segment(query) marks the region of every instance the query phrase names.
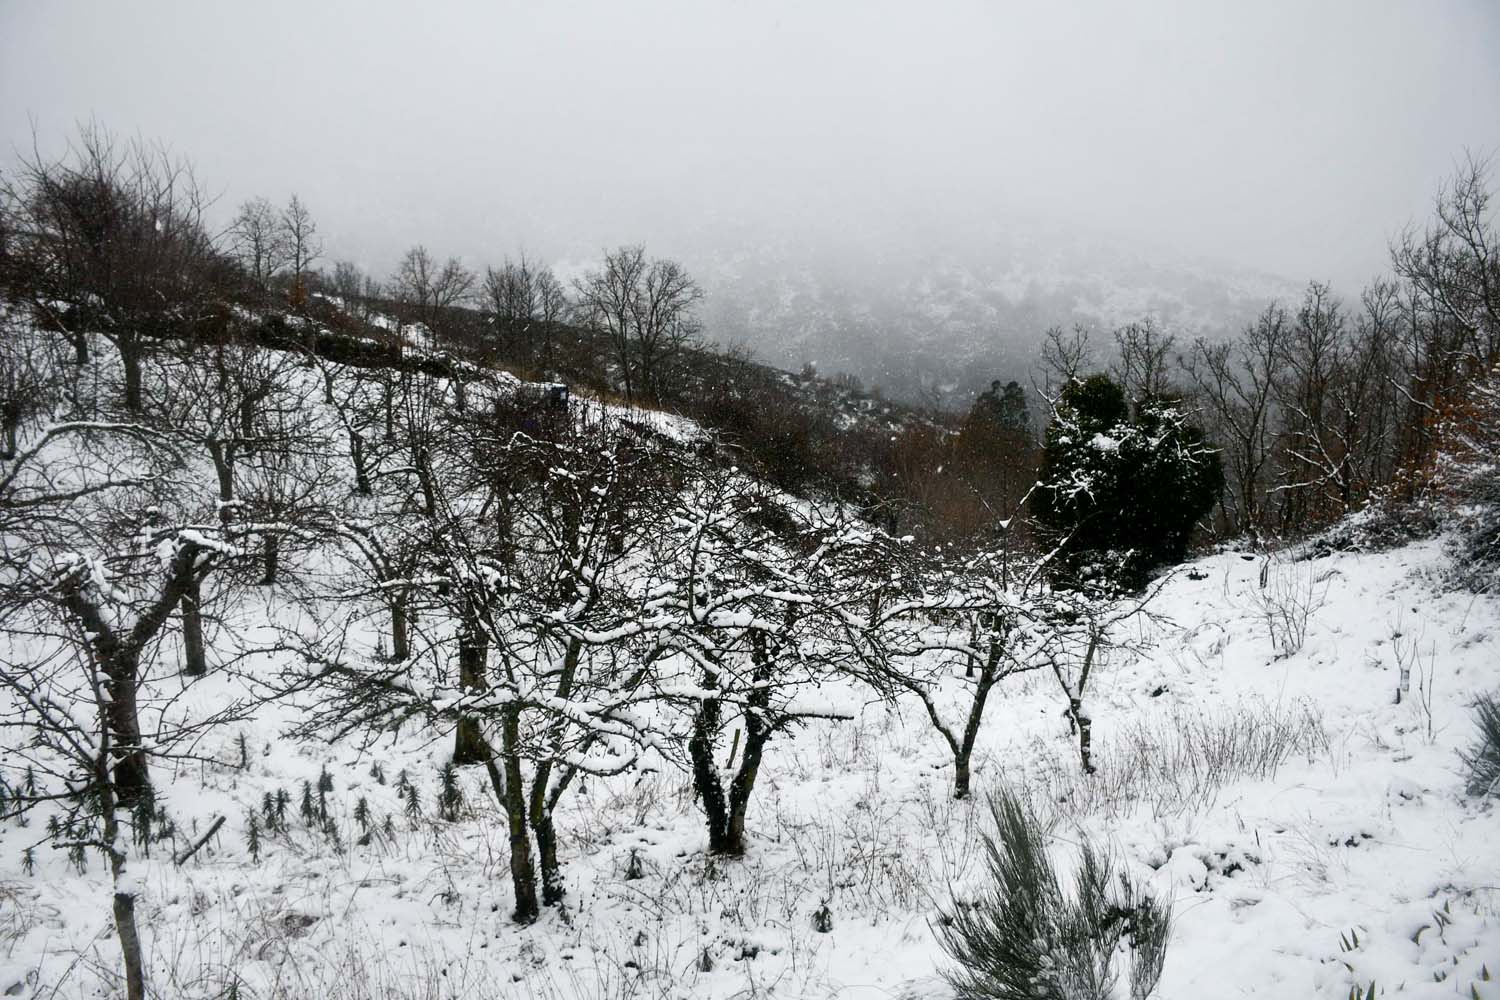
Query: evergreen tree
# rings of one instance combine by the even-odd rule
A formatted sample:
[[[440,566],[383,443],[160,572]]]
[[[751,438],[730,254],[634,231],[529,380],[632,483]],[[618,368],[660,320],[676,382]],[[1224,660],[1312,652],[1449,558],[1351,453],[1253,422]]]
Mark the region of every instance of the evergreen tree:
[[[1041,478],[1033,497],[1033,511],[1044,535],[1058,548],[1056,577],[1059,583],[1123,589],[1140,588],[1154,568],[1183,560],[1196,521],[1209,512],[1223,491],[1224,477],[1219,453],[1188,420],[1178,400],[1168,396],[1147,397],[1137,403],[1133,419],[1122,387],[1103,374],[1072,382],[1059,397],[1045,440]]]

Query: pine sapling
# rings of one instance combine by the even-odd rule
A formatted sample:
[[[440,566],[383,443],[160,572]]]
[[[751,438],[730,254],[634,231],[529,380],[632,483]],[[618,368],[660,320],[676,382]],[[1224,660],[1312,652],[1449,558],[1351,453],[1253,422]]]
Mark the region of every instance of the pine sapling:
[[[408,783],[405,788],[405,810],[408,817],[415,823],[421,820],[421,809],[418,790],[415,785]]]
[[[362,832],[368,832],[370,827],[370,814],[367,800],[364,796],[360,796],[356,803],[353,815]]]
[[[326,796],[333,791],[333,780],[325,765],[321,769],[317,784],[318,796],[318,815],[320,819],[326,819],[328,815]]]
[[[356,804],[353,817],[360,828],[361,833],[356,842],[360,846],[368,846],[372,839],[371,818],[369,808],[366,800],[362,795]]]
[[[313,799],[312,787],[310,783],[303,780],[300,807],[301,817],[306,825],[311,826],[317,821],[318,817],[317,807]]]
[[[450,822],[456,821],[463,801],[462,789],[458,781],[456,767],[450,762],[444,766],[440,776],[439,808],[440,818]]]
[[[1477,737],[1469,750],[1459,753],[1468,770],[1467,791],[1472,796],[1484,796],[1500,793],[1500,698],[1493,694],[1486,694],[1478,697],[1474,704]]]
[[[23,850],[21,863],[22,871],[29,877],[34,875],[36,866],[34,848],[28,847]]]
[[[258,864],[261,852],[261,842],[259,821],[256,813],[253,809],[249,811],[246,833],[247,848],[253,863]]]

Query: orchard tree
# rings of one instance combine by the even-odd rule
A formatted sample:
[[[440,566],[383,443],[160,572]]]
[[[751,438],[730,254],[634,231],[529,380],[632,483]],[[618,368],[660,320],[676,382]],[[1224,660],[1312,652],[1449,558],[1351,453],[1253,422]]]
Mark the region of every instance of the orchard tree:
[[[649,681],[658,619],[651,580],[640,575],[645,546],[664,532],[669,462],[602,410],[537,436],[521,429],[527,414],[494,397],[471,409],[431,464],[431,515],[419,504],[409,514],[427,525],[422,573],[398,584],[422,594],[428,641],[405,662],[395,664],[345,646],[338,637],[306,647],[311,677],[329,696],[306,730],[335,741],[355,732],[378,732],[395,720],[423,720],[436,730],[454,732],[456,758],[483,766],[508,824],[515,920],[526,924],[565,896],[553,810],[582,775],[615,775],[636,766],[646,748],[666,746],[664,734],[641,707],[658,696]]]
[[[673,533],[660,539],[654,561],[664,575],[656,605],[666,615],[656,640],[673,654],[662,660],[662,691],[667,700],[679,706],[685,728],[675,736],[687,752],[697,800],[705,815],[710,852],[732,856],[744,855],[750,802],[771,739],[813,719],[848,719],[852,714],[844,697],[832,697],[825,689],[878,678],[864,614],[882,580],[873,570],[877,534],[841,509],[805,512],[735,470],[704,465],[674,500]]]
[[[67,337],[80,366],[89,360],[89,333],[98,332],[117,347],[123,375],[124,408],[134,415],[144,410],[144,364],[155,343],[169,337],[189,337],[213,319],[223,291],[224,268],[202,218],[207,200],[190,166],[161,147],[138,142],[124,147],[98,126],[85,126],[68,154],[53,161],[36,156],[23,160],[8,183],[6,200],[14,210],[17,234],[8,253],[10,277],[38,318]]]

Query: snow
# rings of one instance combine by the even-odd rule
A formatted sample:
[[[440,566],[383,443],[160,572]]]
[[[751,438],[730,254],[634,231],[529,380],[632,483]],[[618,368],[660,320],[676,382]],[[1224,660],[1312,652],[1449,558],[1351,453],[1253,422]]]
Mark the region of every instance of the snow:
[[[750,809],[745,859],[711,859],[691,785],[654,738],[659,721],[619,692],[611,729],[645,747],[625,753],[608,741],[560,753],[591,771],[633,770],[579,781],[555,807],[568,899],[529,929],[511,924],[507,832],[482,767],[460,772],[466,802],[456,822],[436,818],[435,801],[452,734],[421,718],[361,745],[287,736],[317,697],[270,705],[206,741],[161,784],[162,805],[179,827],[178,848],[223,814],[227,824],[185,867],[171,865],[172,844],[133,845],[124,887],[136,891],[152,986],[161,997],[222,997],[235,982],[244,996],[750,997],[926,998],[947,996],[932,922],[953,892],[972,893],[982,873],[983,792],[1009,783],[1051,821],[1055,847],[1066,855],[1083,833],[1114,850],[1130,873],[1175,903],[1176,927],[1158,997],[1318,997],[1342,1000],[1374,980],[1378,996],[1500,998],[1481,970],[1500,977],[1500,803],[1467,798],[1457,753],[1472,740],[1471,697],[1500,686],[1500,599],[1452,590],[1441,540],[1376,554],[1342,553],[1307,561],[1223,551],[1182,568],[1152,603],[1158,620],[1129,622],[1132,644],[1098,664],[1086,697],[1098,774],[1083,776],[1055,677],[1040,671],[1003,680],[991,696],[974,763],[975,800],[952,800],[952,756],[913,694],[889,706],[852,684],[801,685],[777,708],[807,717],[769,742]],[[47,846],[44,816],[0,823],[0,995],[78,997],[118,994],[108,866],[92,851],[82,873]],[[188,683],[166,670],[142,692],[147,736],[253,697],[289,653]],[[350,657],[372,653],[381,622],[311,619],[269,591],[225,619],[248,633],[275,626],[311,645],[347,629]],[[380,539],[351,520],[348,537],[391,573],[374,582],[344,574],[329,584],[339,594],[428,580],[391,562]],[[520,698],[500,684],[479,695],[391,672],[390,682],[440,709]],[[588,402],[581,419],[628,418],[682,443],[701,440],[702,428],[672,415]],[[296,818],[299,790],[328,769],[338,843]],[[291,796],[287,831],[262,831],[259,863],[246,850],[248,815],[279,789]],[[932,696],[946,719],[962,717],[964,670],[932,659]],[[673,614],[681,591],[642,572],[638,592],[653,613]],[[628,641],[652,621],[577,627],[589,642]],[[965,593],[941,593],[882,610],[972,607]],[[0,663],[27,663],[27,638],[0,629]],[[757,624],[741,605],[721,604],[711,621],[729,631]],[[667,693],[686,702],[714,695],[687,669]],[[411,820],[395,785],[403,770],[421,793],[421,820]],[[613,692],[557,703],[559,714],[598,711]],[[70,564],[112,588],[104,563],[79,552]],[[689,531],[724,513],[706,502],[677,526]],[[17,783],[5,760],[16,731],[0,729],[0,776]],[[368,845],[354,816],[362,798],[376,822]],[[92,726],[89,710],[61,706],[76,731]],[[800,594],[777,583],[761,593],[789,604]],[[811,917],[826,903],[833,929],[815,933]],[[179,538],[214,546],[221,533],[206,529]],[[938,658],[969,641],[965,633],[932,648]]]
[[[167,789],[168,807],[187,825],[227,814],[226,829],[185,867],[131,862],[154,984],[172,996],[212,996],[230,972],[261,991],[280,981],[288,996],[352,995],[352,969],[378,992],[445,980],[453,995],[602,996],[634,983],[654,997],[731,997],[774,982],[776,997],[944,997],[943,958],[929,926],[951,887],[965,893],[981,873],[982,802],[950,799],[951,761],[912,701],[888,708],[853,690],[810,692],[796,707],[853,718],[808,721],[770,744],[750,812],[751,852],[740,862],[707,858],[701,821],[681,775],[660,768],[595,779],[557,805],[570,909],[523,930],[508,923],[505,832],[481,772],[462,775],[468,806],[459,822],[407,821],[393,783],[403,769],[431,805],[445,748],[406,732],[363,753],[279,738],[293,708],[273,707],[247,733],[251,766],[241,771],[232,739],[212,753],[221,763],[181,773]],[[1474,692],[1495,687],[1500,601],[1444,589],[1442,543],[1428,542],[1381,554],[1337,554],[1309,564],[1275,562],[1272,573],[1314,570],[1328,586],[1300,649],[1288,654],[1271,639],[1258,598],[1261,562],[1230,551],[1200,560],[1164,587],[1155,609],[1174,624],[1147,626],[1139,650],[1101,665],[1090,695],[1098,775],[1082,776],[1051,678],[1038,673],[1002,682],[981,735],[974,780],[980,791],[1008,781],[1052,819],[1059,851],[1084,833],[1112,847],[1132,873],[1175,902],[1176,926],[1159,995],[1166,1000],[1212,996],[1347,997],[1351,986],[1414,997],[1494,996],[1481,971],[1500,972],[1500,859],[1497,803],[1466,798],[1456,753],[1472,736],[1467,703]],[[56,852],[38,849],[34,876],[19,867],[35,829],[0,826],[0,990],[20,982],[23,996],[90,996],[97,971],[117,965],[108,923],[109,874],[95,856],[80,875]],[[243,845],[245,817],[270,790],[295,790],[328,767],[341,847],[293,822],[289,834],[263,832],[263,858],[252,864]],[[353,807],[363,796],[377,817],[394,816],[395,838],[357,846]],[[1420,652],[1410,695],[1397,705],[1398,661],[1412,642]],[[224,676],[192,688],[202,706],[235,696],[236,681]],[[1205,746],[1241,746],[1213,772]],[[826,902],[834,929],[816,934],[810,915]],[[624,763],[597,748],[586,763],[597,770]],[[372,779],[371,762],[381,763],[387,784]],[[623,874],[634,855],[642,878]]]

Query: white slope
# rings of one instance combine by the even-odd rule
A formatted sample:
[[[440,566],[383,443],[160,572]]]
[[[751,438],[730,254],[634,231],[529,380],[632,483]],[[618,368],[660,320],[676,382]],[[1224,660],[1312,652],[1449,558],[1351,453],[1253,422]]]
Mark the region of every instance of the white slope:
[[[246,767],[235,732],[205,751],[218,761],[175,774],[165,804],[184,829],[222,812],[230,818],[218,840],[182,869],[160,857],[141,867],[152,984],[161,997],[242,997],[944,997],[933,921],[953,890],[967,895],[982,877],[983,804],[953,802],[946,757],[917,706],[869,704],[853,723],[818,723],[772,743],[751,808],[752,850],[743,861],[712,860],[686,778],[654,772],[585,784],[560,810],[568,904],[528,929],[510,924],[505,834],[480,773],[464,775],[469,807],[457,823],[434,820],[438,775],[451,739],[409,732],[368,749],[295,743],[278,736],[295,708],[278,706],[244,729]],[[1091,683],[1099,774],[1083,777],[1050,675],[1012,677],[993,701],[974,782],[980,791],[1009,782],[1052,821],[1057,849],[1066,855],[1081,833],[1112,846],[1131,872],[1174,902],[1176,926],[1159,994],[1165,1000],[1235,997],[1348,997],[1352,986],[1391,996],[1500,998],[1500,808],[1466,796],[1458,752],[1472,741],[1471,695],[1500,686],[1500,600],[1447,590],[1441,543],[1423,542],[1390,552],[1268,562],[1226,551],[1181,568],[1154,605],[1165,620],[1138,635],[1140,652],[1113,657]],[[33,873],[22,871],[22,853],[44,830],[0,825],[0,994],[28,997],[110,996],[119,954],[108,919],[108,878],[96,857],[79,874],[61,851],[37,848]],[[297,820],[299,789],[326,767],[335,785],[328,801],[344,838],[336,849]],[[290,833],[266,835],[258,864],[245,849],[246,814],[277,788],[290,793]],[[190,688],[189,701],[205,708],[234,695],[237,681],[212,676]],[[354,810],[361,797],[394,834],[360,846]],[[420,791],[424,818],[409,819],[392,786],[403,769]],[[1307,609],[1301,648],[1268,625],[1268,615],[1296,626]],[[833,929],[815,933],[812,915],[826,903]],[[1411,665],[1409,689],[1396,704],[1401,662]]]

